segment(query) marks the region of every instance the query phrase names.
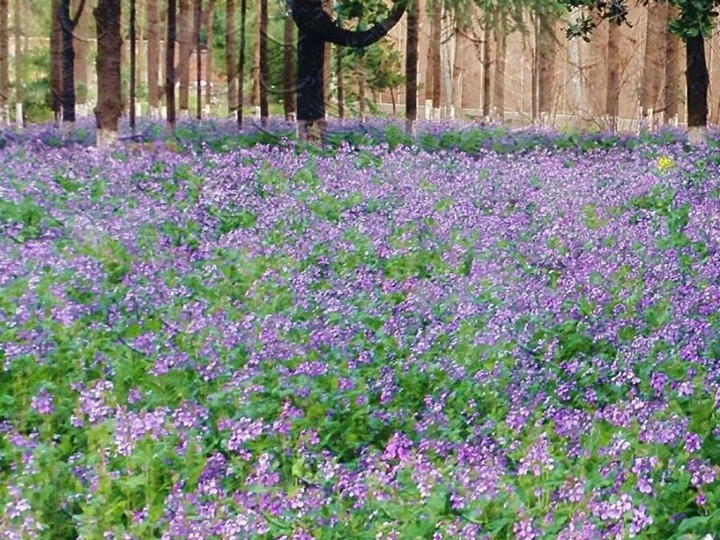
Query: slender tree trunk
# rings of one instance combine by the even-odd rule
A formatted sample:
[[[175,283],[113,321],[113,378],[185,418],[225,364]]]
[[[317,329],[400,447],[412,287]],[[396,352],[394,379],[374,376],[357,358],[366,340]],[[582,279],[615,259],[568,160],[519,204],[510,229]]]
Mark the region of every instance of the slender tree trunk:
[[[166,79],[165,87],[167,114],[167,122],[170,130],[174,132],[176,121],[175,94],[176,78],[174,58],[177,32],[177,5],[176,0],[167,0],[168,13],[167,16],[167,26],[165,67]]]
[[[537,16],[539,22],[537,52],[538,75],[537,80],[538,85],[537,92],[537,110],[541,123],[545,124],[549,121],[553,111],[553,100],[555,96],[555,69],[557,45],[556,30],[556,19],[540,12]]]
[[[251,98],[251,105],[254,109],[254,114],[257,119],[260,115],[260,89],[261,85],[260,76],[260,61],[261,23],[261,8],[262,0],[255,0],[254,10],[253,25],[254,34],[253,45],[252,82],[253,82]]]
[[[241,131],[243,128],[244,89],[245,69],[246,28],[247,14],[247,4],[246,0],[241,0],[240,33],[240,38],[238,62],[238,100],[237,119],[238,127]]]
[[[708,136],[707,132],[708,98],[709,77],[705,54],[705,38],[701,35],[686,39],[686,53],[687,69],[686,74],[687,96],[687,113],[688,139],[691,145],[696,146],[707,145]]]
[[[345,114],[343,70],[343,51],[341,47],[335,47],[337,88],[338,114],[338,118],[343,119]]]
[[[265,128],[268,126],[269,116],[268,100],[269,82],[268,47],[268,4],[267,0],[259,0],[260,4],[260,43],[259,52],[260,108],[261,125]]]
[[[98,85],[98,99],[95,111],[98,132],[97,137],[98,148],[116,142],[122,108],[121,83],[121,53],[122,41],[120,31],[121,8],[118,0],[99,0],[94,12],[97,27],[98,49],[96,66]]]
[[[643,115],[647,122],[649,127],[653,128],[656,122],[655,114],[663,107],[659,107],[667,50],[667,43],[666,36],[668,21],[667,17],[668,11],[666,3],[647,7],[647,16],[646,35],[643,68],[643,83],[641,87],[640,103]]]
[[[137,44],[136,33],[137,11],[136,0],[130,0],[130,15],[129,28],[130,50],[130,85],[129,94],[130,98],[129,109],[129,121],[131,130],[134,134],[136,122],[136,82]]]
[[[179,27],[178,31],[179,39],[180,55],[183,59],[187,57],[188,63],[192,55],[192,36],[193,20],[190,0],[179,0],[179,13],[178,17]],[[189,116],[189,100],[190,70],[188,65],[178,70],[179,81],[180,85],[179,92],[179,108],[181,117],[185,117]]]
[[[679,110],[680,68],[680,52],[682,47],[682,43],[679,37],[666,29],[666,43],[665,82],[664,92],[665,100],[665,122],[675,124],[678,122]],[[675,8],[669,8],[668,19],[675,18],[677,14]]]
[[[290,121],[294,120],[296,106],[295,103],[295,73],[294,22],[290,16],[288,15],[285,21],[284,30],[283,74],[284,95],[283,97],[285,120]]]
[[[607,126],[612,132],[616,131],[619,113],[620,73],[619,51],[620,23],[613,21],[609,21],[607,43],[607,86],[605,112],[607,120]]]
[[[442,2],[439,0],[434,0],[432,6],[432,16],[430,44],[431,42],[430,58],[432,74],[432,80],[431,95],[433,112],[432,117],[438,120],[440,116],[442,93],[442,65],[441,61],[442,33]]]
[[[14,7],[14,35],[15,55],[14,59],[15,69],[15,90],[16,112],[16,123],[21,126],[24,125],[23,102],[23,93],[22,89],[23,83],[22,73],[23,55],[22,37],[20,23],[22,11],[22,4],[23,0],[15,0]]]
[[[193,40],[195,45],[196,59],[196,118],[201,121],[202,118],[202,66],[201,43],[201,20],[202,0],[194,0],[194,23]]]
[[[206,82],[205,91],[205,104],[209,112],[212,105],[213,93],[213,62],[214,28],[214,5],[210,10],[207,22],[206,33],[206,57],[205,78]]]
[[[492,28],[493,24],[493,17],[487,12],[484,17],[483,40],[483,81],[482,94],[483,98],[482,105],[482,114],[485,119],[489,119],[491,114],[492,98],[492,94],[493,42],[493,32]]]
[[[86,4],[78,17],[78,21],[73,34],[73,44],[75,56],[74,68],[75,68],[74,78],[76,97],[76,112],[85,117],[89,112],[87,109],[89,80],[88,55],[88,41],[90,37],[90,30],[89,28],[90,18],[88,14],[89,9]],[[79,10],[83,0],[74,0],[72,3],[72,11],[77,14]]]
[[[8,17],[8,0],[0,0],[0,123],[9,123],[9,64],[8,60],[9,50]]]
[[[235,0],[226,0],[226,18],[225,41],[225,53],[228,91],[227,97],[229,115],[235,113],[238,107],[238,85],[237,74],[236,45],[235,34],[236,30],[235,19]]]
[[[332,70],[332,65],[331,61],[332,55],[332,45],[328,42],[326,42],[323,54],[323,72],[324,76],[323,83],[323,94],[327,100],[329,100],[330,92],[330,85]],[[332,16],[333,14],[333,0],[321,0],[322,7],[325,12]]]
[[[494,26],[494,36],[496,47],[496,56],[494,68],[494,77],[493,102],[495,110],[495,116],[499,121],[504,121],[505,99],[505,78],[506,56],[506,46],[505,13],[496,14],[496,23]]]
[[[406,110],[405,114],[406,122],[405,131],[407,136],[412,136],[414,132],[414,124],[417,119],[417,79],[419,26],[419,0],[412,0],[408,8],[408,17],[406,31],[406,37],[407,49],[405,67],[406,90],[405,97]]]
[[[62,32],[60,8],[61,7],[60,0],[52,0],[51,6],[52,12],[51,18],[52,22],[50,45],[51,64],[50,68],[51,90],[51,110],[53,111],[56,125],[59,125],[61,116],[62,106],[63,77],[62,68]]]
[[[366,79],[365,58],[364,51],[361,51],[358,56],[356,73],[358,84],[358,94],[359,116],[361,121],[366,121]]]
[[[160,50],[159,17],[157,0],[147,0],[146,7],[147,29],[148,46],[147,49],[147,70],[149,116],[154,118],[159,116],[160,94],[159,76],[160,68]]]

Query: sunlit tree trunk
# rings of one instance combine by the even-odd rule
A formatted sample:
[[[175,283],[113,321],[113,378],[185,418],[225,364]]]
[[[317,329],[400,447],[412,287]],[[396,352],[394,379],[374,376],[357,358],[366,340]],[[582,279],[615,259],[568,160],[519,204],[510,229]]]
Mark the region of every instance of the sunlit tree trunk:
[[[405,97],[406,111],[405,116],[406,120],[405,131],[407,136],[412,136],[414,132],[414,124],[417,119],[417,81],[419,25],[419,0],[411,0],[407,14],[406,40],[407,46],[405,69],[406,88]]]
[[[160,95],[159,75],[160,73],[160,49],[159,16],[157,0],[147,0],[146,6],[147,32],[147,75],[149,116],[153,118],[159,117]]]
[[[345,89],[343,77],[343,49],[340,47],[336,47],[335,50],[336,70],[337,88],[338,118],[343,119],[345,115],[345,96],[344,98]]]
[[[666,3],[647,7],[647,16],[645,45],[640,102],[642,113],[650,128],[654,127],[657,119],[656,115],[662,107],[659,107],[661,88],[663,81],[667,47],[666,33],[668,22],[667,16],[668,12]]]
[[[284,27],[283,76],[284,96],[283,94],[284,114],[286,120],[290,121],[294,120],[296,107],[295,102],[295,72],[294,23],[291,17],[287,16]],[[340,51],[340,47],[336,50]]]
[[[98,85],[98,99],[95,111],[97,127],[97,147],[103,147],[116,141],[118,136],[119,122],[122,111],[121,80],[121,51],[122,41],[120,31],[121,8],[118,0],[99,0],[94,12],[96,21],[98,48],[96,65]]]
[[[178,31],[180,53],[182,67],[178,69],[179,85],[179,109],[181,118],[189,116],[189,97],[190,75],[189,62],[192,55],[192,38],[193,20],[190,0],[179,0]],[[187,63],[184,61],[187,57]]]
[[[22,89],[23,85],[22,69],[23,59],[22,35],[20,22],[22,13],[22,4],[23,0],[15,0],[14,7],[14,38],[15,54],[14,58],[15,72],[15,79],[16,123],[21,126],[24,125],[23,100],[23,93]]]
[[[0,0],[0,123],[9,123],[9,60],[8,62],[9,48],[8,19],[8,0]]]
[[[88,57],[90,33],[90,25],[89,6],[85,5],[79,16],[78,21],[73,34],[73,44],[75,56],[74,69],[74,78],[76,97],[76,114],[86,117],[89,113],[88,106],[89,72]],[[72,5],[72,12],[78,13],[83,0],[73,0]]]
[[[425,96],[426,118],[439,118],[441,91],[441,55],[442,5],[441,0],[432,0],[429,6],[430,30],[430,34],[428,42],[428,50],[425,89]]]
[[[678,36],[666,29],[665,31],[666,41],[666,52],[665,71],[664,100],[665,122],[674,124],[678,122],[680,95],[679,97],[680,79],[680,53],[682,46],[682,42]],[[676,18],[677,13],[675,8],[669,8],[668,19]]]
[[[494,117],[500,121],[504,120],[505,104],[505,79],[506,57],[506,46],[505,13],[495,14],[496,18],[494,28],[495,53],[493,96]]]
[[[612,131],[616,131],[619,113],[620,73],[619,49],[620,27],[620,23],[609,21],[607,40],[607,86],[605,110],[607,121],[607,127]]]
[[[538,13],[537,69],[538,73],[537,80],[537,103],[536,108],[541,123],[545,124],[549,122],[552,115],[556,88],[555,67],[557,46],[556,29],[556,20],[547,14]]]

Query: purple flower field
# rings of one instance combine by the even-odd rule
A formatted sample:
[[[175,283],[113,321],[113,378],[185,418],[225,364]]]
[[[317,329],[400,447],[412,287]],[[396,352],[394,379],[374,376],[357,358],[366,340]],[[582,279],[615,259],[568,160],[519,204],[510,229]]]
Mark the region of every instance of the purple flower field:
[[[215,145],[206,131],[202,143],[183,146],[176,142],[128,143],[106,153],[81,145],[7,144],[0,158],[0,539],[432,539],[701,539],[720,530],[720,155],[715,151],[690,151],[670,137],[665,144],[626,140],[593,149],[559,148],[550,134],[533,134],[538,144],[509,152],[482,143],[471,152],[377,144],[318,151],[284,139],[280,145]],[[450,125],[424,137],[460,138]]]

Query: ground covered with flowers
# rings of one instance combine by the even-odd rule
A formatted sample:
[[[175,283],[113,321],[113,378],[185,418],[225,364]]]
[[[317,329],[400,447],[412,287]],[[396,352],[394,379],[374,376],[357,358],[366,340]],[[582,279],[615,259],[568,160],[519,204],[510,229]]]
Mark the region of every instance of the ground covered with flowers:
[[[301,147],[285,136],[248,139],[208,126],[184,127],[189,138],[126,142],[108,153],[40,138],[7,142],[0,158],[0,540],[16,539],[507,539],[697,539],[720,530],[720,160],[717,151],[690,151],[674,134],[621,139],[446,126],[427,129],[411,147],[395,125],[367,129],[364,136],[340,134],[325,151]]]

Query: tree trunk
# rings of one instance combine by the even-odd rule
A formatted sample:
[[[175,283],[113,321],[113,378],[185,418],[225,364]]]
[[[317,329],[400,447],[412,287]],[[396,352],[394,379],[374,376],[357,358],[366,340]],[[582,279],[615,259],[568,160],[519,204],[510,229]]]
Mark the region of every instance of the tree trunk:
[[[179,26],[178,33],[179,39],[180,57],[188,59],[188,65],[179,70],[178,74],[180,86],[179,91],[179,108],[181,117],[185,117],[189,116],[189,96],[190,76],[189,61],[192,55],[192,36],[193,20],[190,0],[179,0],[179,11],[178,20]]]
[[[197,120],[202,120],[202,66],[201,43],[201,20],[202,0],[194,0],[194,18],[193,41],[195,46],[196,60],[196,116]]]
[[[237,119],[238,127],[241,131],[243,127],[244,88],[245,68],[246,29],[247,11],[247,5],[246,0],[241,0],[240,37],[239,51],[238,68],[238,100]]]
[[[147,49],[147,68],[148,94],[149,116],[155,118],[159,116],[160,94],[159,76],[160,66],[160,50],[159,17],[157,0],[147,0],[146,7],[147,29],[148,46]]]
[[[613,21],[609,21],[607,41],[607,89],[606,96],[605,113],[607,120],[607,127],[612,132],[616,131],[619,112],[620,72],[619,52],[620,23]]]
[[[364,52],[362,50],[358,56],[356,67],[356,73],[358,84],[358,96],[359,116],[361,121],[366,121],[366,81],[365,58]]]
[[[537,103],[536,108],[542,124],[548,124],[553,112],[553,101],[555,97],[555,68],[557,47],[556,28],[556,21],[553,17],[539,13],[538,20],[537,67],[538,72],[537,81]]]
[[[15,55],[14,59],[15,69],[15,90],[16,112],[16,123],[20,126],[24,126],[23,101],[23,95],[22,88],[23,84],[22,71],[23,55],[22,38],[20,24],[22,10],[21,8],[23,0],[15,0],[14,7],[14,35]]]
[[[97,127],[97,143],[98,147],[106,146],[116,141],[122,109],[121,83],[121,51],[122,41],[120,31],[121,6],[117,0],[98,0],[98,4],[94,11],[96,21],[98,45],[96,66],[98,85],[98,99],[95,111]]]
[[[260,65],[261,23],[261,8],[262,0],[255,0],[253,16],[253,46],[252,79],[253,85],[250,103],[254,110],[254,115],[257,119],[260,115]]]
[[[62,89],[63,78],[62,67],[63,63],[62,58],[62,32],[60,8],[60,0],[52,0],[51,6],[52,12],[51,16],[52,24],[50,42],[50,48],[51,64],[50,68],[51,98],[51,110],[53,111],[56,125],[59,125],[62,107]]]
[[[74,78],[76,97],[76,112],[81,116],[87,116],[89,112],[87,109],[89,82],[88,53],[88,41],[90,37],[88,9],[85,5],[78,18],[78,21],[73,33],[73,44],[75,56],[74,68],[75,68]],[[72,9],[74,13],[78,13],[83,0],[74,0],[72,3]]]
[[[129,28],[130,50],[130,84],[129,95],[130,99],[129,108],[129,122],[131,130],[134,134],[136,121],[136,75],[137,52],[136,25],[137,19],[136,0],[130,0],[130,15]]]
[[[495,50],[496,54],[494,69],[494,80],[493,95],[494,115],[496,119],[502,121],[504,120],[505,101],[505,78],[506,56],[506,44],[505,13],[496,14],[496,19],[494,27]]]
[[[260,6],[260,28],[259,65],[260,117],[262,127],[267,128],[269,119],[268,97],[269,85],[268,45],[268,4],[267,0],[259,0]]]
[[[213,56],[214,34],[214,19],[213,8],[212,6],[207,20],[206,35],[206,57],[205,78],[206,82],[205,91],[205,104],[209,111],[212,105],[213,95]]]
[[[340,46],[335,48],[336,64],[337,92],[338,110],[338,118],[343,119],[345,111],[345,105],[343,73],[343,50]]]
[[[227,95],[228,103],[228,111],[231,116],[238,109],[238,90],[237,71],[236,48],[235,34],[236,30],[235,19],[235,0],[226,0],[225,52],[226,68],[228,91]]]
[[[665,122],[674,124],[678,123],[679,105],[680,71],[679,67],[680,61],[680,53],[682,45],[680,38],[676,35],[668,30],[666,30],[666,39],[667,47],[666,51],[665,76],[665,85],[664,89],[665,101]],[[678,12],[673,8],[668,8],[670,12],[668,18],[675,18]]]
[[[700,35],[686,39],[686,53],[687,69],[686,74],[687,96],[687,112],[688,140],[692,146],[701,146],[707,144],[708,89],[709,83],[709,78],[705,55],[705,38]]]
[[[9,64],[8,60],[9,48],[8,19],[8,0],[0,0],[0,123],[9,123]]]
[[[78,6],[78,11],[71,18],[70,9],[70,0],[61,0],[60,12],[59,13],[61,26],[62,44],[62,85],[63,89],[61,101],[62,101],[63,124],[71,124],[75,122],[75,107],[76,103],[75,82],[74,78],[75,70],[74,33],[75,28],[84,8],[85,2],[81,1]]]
[[[432,117],[439,120],[442,95],[442,65],[441,61],[442,15],[442,2],[439,0],[434,0],[432,6],[432,17],[430,43],[431,45],[430,58],[432,74],[432,86],[431,90],[432,108]]]
[[[177,5],[176,0],[167,0],[167,6],[168,10],[167,17],[167,29],[166,44],[165,67],[166,79],[165,85],[167,116],[167,121],[170,131],[174,131],[176,122],[175,94],[176,78],[174,58],[177,33]]]
[[[294,27],[292,17],[287,16],[284,27],[283,72],[283,80],[284,92],[283,99],[285,120],[289,121],[294,120],[296,106],[295,103],[295,88]]]
[[[492,101],[492,70],[493,64],[492,60],[493,56],[492,37],[492,18],[490,14],[486,12],[485,16],[483,32],[483,62],[482,112],[483,116],[486,120],[490,118]]]
[[[332,70],[332,65],[331,61],[332,53],[332,45],[327,41],[325,44],[323,62],[323,72],[324,76],[323,83],[323,93],[327,100],[329,99],[330,91],[330,85]],[[331,16],[333,13],[333,0],[321,0],[321,4],[324,12]]]
[[[645,45],[640,103],[643,116],[647,122],[649,128],[653,128],[656,122],[656,114],[662,108],[659,104],[667,51],[667,44],[666,35],[668,23],[668,10],[666,4],[658,4],[657,6],[647,7],[647,20]]]
[[[408,17],[406,31],[406,38],[407,48],[405,68],[406,88],[405,99],[406,107],[406,111],[405,115],[406,121],[405,131],[407,136],[412,136],[414,131],[414,124],[417,119],[417,77],[419,26],[419,0],[411,0],[412,2],[408,9]]]

